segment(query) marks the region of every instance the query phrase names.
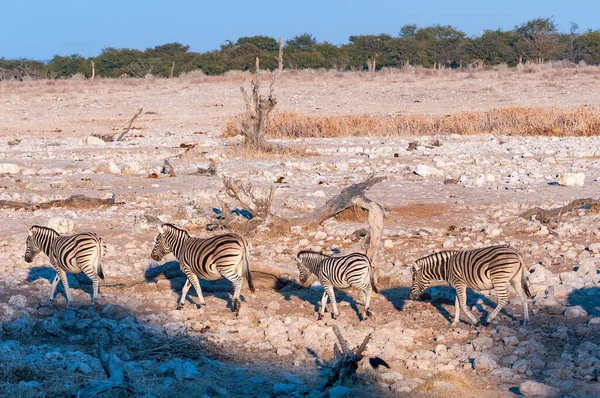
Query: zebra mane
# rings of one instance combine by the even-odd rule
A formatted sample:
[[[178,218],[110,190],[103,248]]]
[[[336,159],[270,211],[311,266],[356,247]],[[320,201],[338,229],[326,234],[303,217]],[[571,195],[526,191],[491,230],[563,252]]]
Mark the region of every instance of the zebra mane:
[[[301,255],[316,256],[317,256],[325,258],[331,257],[321,252],[311,251],[309,250],[299,251],[296,257],[299,258],[300,258]]]
[[[60,236],[60,234],[55,230],[49,227],[42,226],[38,225],[34,225],[28,230],[33,233],[40,232],[44,232],[44,231],[53,235],[54,236]]]
[[[449,259],[461,251],[455,250],[449,250],[447,251],[442,251],[430,254],[415,260],[415,265],[419,268],[425,265],[432,263],[437,263],[441,258],[445,260]]]
[[[169,230],[173,231],[173,230],[177,232],[181,232],[185,234],[186,238],[188,238],[190,237],[189,233],[185,230],[174,225],[170,223],[165,223],[161,225],[165,230]]]

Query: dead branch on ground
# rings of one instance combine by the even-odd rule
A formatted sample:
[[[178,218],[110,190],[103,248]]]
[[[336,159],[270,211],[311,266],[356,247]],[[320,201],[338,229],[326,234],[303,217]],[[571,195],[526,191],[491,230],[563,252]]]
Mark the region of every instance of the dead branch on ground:
[[[534,218],[544,224],[546,224],[555,221],[564,214],[581,208],[588,205],[593,210],[600,211],[600,200],[588,198],[584,199],[578,199],[573,201],[567,205],[561,207],[550,209],[542,209],[538,207],[528,210],[518,216],[529,220]]]
[[[95,208],[105,206],[121,205],[125,202],[116,202],[114,197],[105,199],[93,198],[82,195],[74,195],[66,199],[53,200],[48,202],[38,203],[19,202],[15,201],[0,200],[0,209],[19,209],[32,211],[36,210],[53,208],[57,207],[62,208],[71,208],[84,209]]]
[[[364,358],[363,354],[373,334],[366,335],[361,345],[353,350],[350,349],[339,328],[337,325],[333,325],[333,330],[339,342],[339,347],[334,343],[334,361],[332,367],[332,373],[324,387],[324,388],[328,388],[344,384],[347,381],[353,382],[356,377],[355,373],[358,368],[358,362]]]
[[[223,176],[223,182],[225,193],[232,198],[236,199],[242,206],[245,209],[252,214],[253,218],[258,218],[265,220],[271,216],[271,209],[275,191],[275,187],[271,187],[267,193],[257,191],[250,183],[243,183],[239,180],[234,180]]]
[[[72,397],[82,398],[91,397],[113,389],[119,389],[123,390],[129,395],[133,394],[136,390],[135,385],[120,361],[113,352],[106,354],[102,348],[101,343],[97,342],[97,354],[108,379],[104,380],[95,380],[71,393]]]
[[[131,129],[133,123],[136,118],[140,115],[143,110],[143,108],[139,108],[139,109],[135,115],[131,118],[127,127],[125,131],[116,139],[113,141],[122,141],[124,137]]]
[[[245,137],[245,144],[253,147],[259,150],[268,150],[272,149],[272,145],[267,142],[264,137],[269,115],[276,105],[277,101],[274,94],[274,86],[283,69],[283,43],[280,37],[279,44],[278,69],[270,84],[269,93],[267,98],[259,94],[261,81],[260,70],[260,61],[257,56],[255,63],[255,72],[254,77],[251,82],[252,92],[250,97],[244,87],[240,85],[240,90],[244,100],[246,108],[245,120],[241,121],[241,129],[242,133]]]

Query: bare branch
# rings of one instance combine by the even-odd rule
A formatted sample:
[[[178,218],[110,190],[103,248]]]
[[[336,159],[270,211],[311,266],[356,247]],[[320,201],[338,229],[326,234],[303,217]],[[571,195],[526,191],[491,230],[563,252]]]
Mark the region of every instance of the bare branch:
[[[135,115],[130,119],[128,126],[126,129],[115,141],[122,141],[123,137],[130,131],[133,123],[136,118],[140,115],[143,110],[143,108],[139,108],[139,109]]]

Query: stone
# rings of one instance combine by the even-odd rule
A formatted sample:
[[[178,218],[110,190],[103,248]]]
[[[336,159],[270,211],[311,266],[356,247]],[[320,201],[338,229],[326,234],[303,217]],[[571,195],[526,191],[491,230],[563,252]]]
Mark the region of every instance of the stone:
[[[121,174],[125,174],[128,175],[133,174],[137,174],[140,170],[140,166],[138,162],[134,161],[126,163],[121,166]]]
[[[343,387],[345,386],[338,385],[328,390],[328,396],[331,398],[341,398],[350,395],[351,391],[348,387]]]
[[[533,381],[525,381],[519,386],[519,390],[521,394],[527,397],[555,397],[559,396],[560,392],[559,388],[552,387],[545,384]]]
[[[588,315],[586,311],[580,306],[571,306],[573,307],[568,307],[564,313],[564,316],[568,319],[578,318],[581,317],[585,317]]]
[[[100,164],[95,170],[95,172],[103,172],[107,174],[120,174],[121,170],[117,164],[112,160],[111,161]]]
[[[158,369],[159,373],[162,375],[174,376],[176,380],[181,381],[188,379],[193,379],[197,378],[201,375],[194,364],[194,363],[189,360],[184,360],[177,358],[161,365]]]
[[[293,354],[293,352],[291,350],[283,348],[277,348],[276,353],[279,356],[288,356]]]
[[[435,388],[442,389],[453,389],[454,387],[454,385],[450,382],[446,381],[442,381],[438,380],[439,381],[434,381],[433,385]]]
[[[86,145],[90,146],[101,147],[106,146],[106,142],[101,139],[97,137],[93,136],[90,135],[85,138],[83,142]]]
[[[443,173],[434,167],[425,165],[417,165],[414,170],[414,174],[416,174],[423,177],[443,177]]]
[[[580,187],[584,185],[585,173],[581,172],[567,172],[559,174],[558,184],[562,186],[573,187]]]
[[[63,334],[63,330],[58,319],[54,317],[50,318],[48,318],[43,321],[41,326],[44,331],[49,334],[55,336],[59,336]]]
[[[17,164],[13,163],[1,163],[0,166],[0,174],[16,174],[20,173],[21,169],[20,168]]]
[[[300,387],[296,384],[284,383],[275,383],[272,390],[274,394],[278,395],[285,394],[290,394],[297,391]]]
[[[322,240],[328,237],[326,233],[322,231],[319,231],[315,233],[314,238],[316,240]]]
[[[585,276],[596,275],[598,270],[598,266],[600,263],[600,259],[596,258],[588,258],[580,261],[577,266],[577,274]]]
[[[13,306],[22,308],[26,307],[27,302],[27,298],[25,296],[21,295],[14,295],[16,296],[11,296],[8,301],[8,304]]]
[[[74,222],[70,219],[65,218],[61,217],[54,217],[49,220],[47,226],[55,230],[60,234],[70,235],[74,229]]]
[[[518,373],[523,374],[528,370],[530,366],[530,362],[526,359],[521,359],[514,362],[514,363],[511,367],[514,371]]]
[[[399,381],[403,380],[403,375],[397,372],[387,372],[379,375],[380,379],[386,384],[391,385]]]
[[[472,341],[473,348],[477,351],[481,351],[487,348],[492,348],[494,344],[493,339],[490,337],[481,336],[479,337],[478,337]]]
[[[498,366],[495,360],[488,354],[482,354],[478,356],[477,356],[474,361],[474,366],[475,370],[480,371],[490,371],[494,369]]]

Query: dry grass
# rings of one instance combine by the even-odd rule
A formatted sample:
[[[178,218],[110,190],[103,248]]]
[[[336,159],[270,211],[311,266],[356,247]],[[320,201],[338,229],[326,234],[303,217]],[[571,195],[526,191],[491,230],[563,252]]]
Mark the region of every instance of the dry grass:
[[[411,136],[456,134],[461,135],[490,134],[528,136],[593,136],[600,135],[600,109],[593,107],[579,107],[575,109],[563,109],[555,107],[509,107],[507,108],[440,116],[434,115],[412,115],[387,118],[366,115],[352,116],[311,116],[290,112],[277,112],[272,115],[267,130],[267,136],[274,138],[327,138],[361,136]],[[239,123],[241,116],[227,120],[224,130],[225,136],[234,136],[240,134]]]
[[[354,205],[354,206],[347,208],[333,217],[340,222],[368,222],[368,211],[358,206]]]

